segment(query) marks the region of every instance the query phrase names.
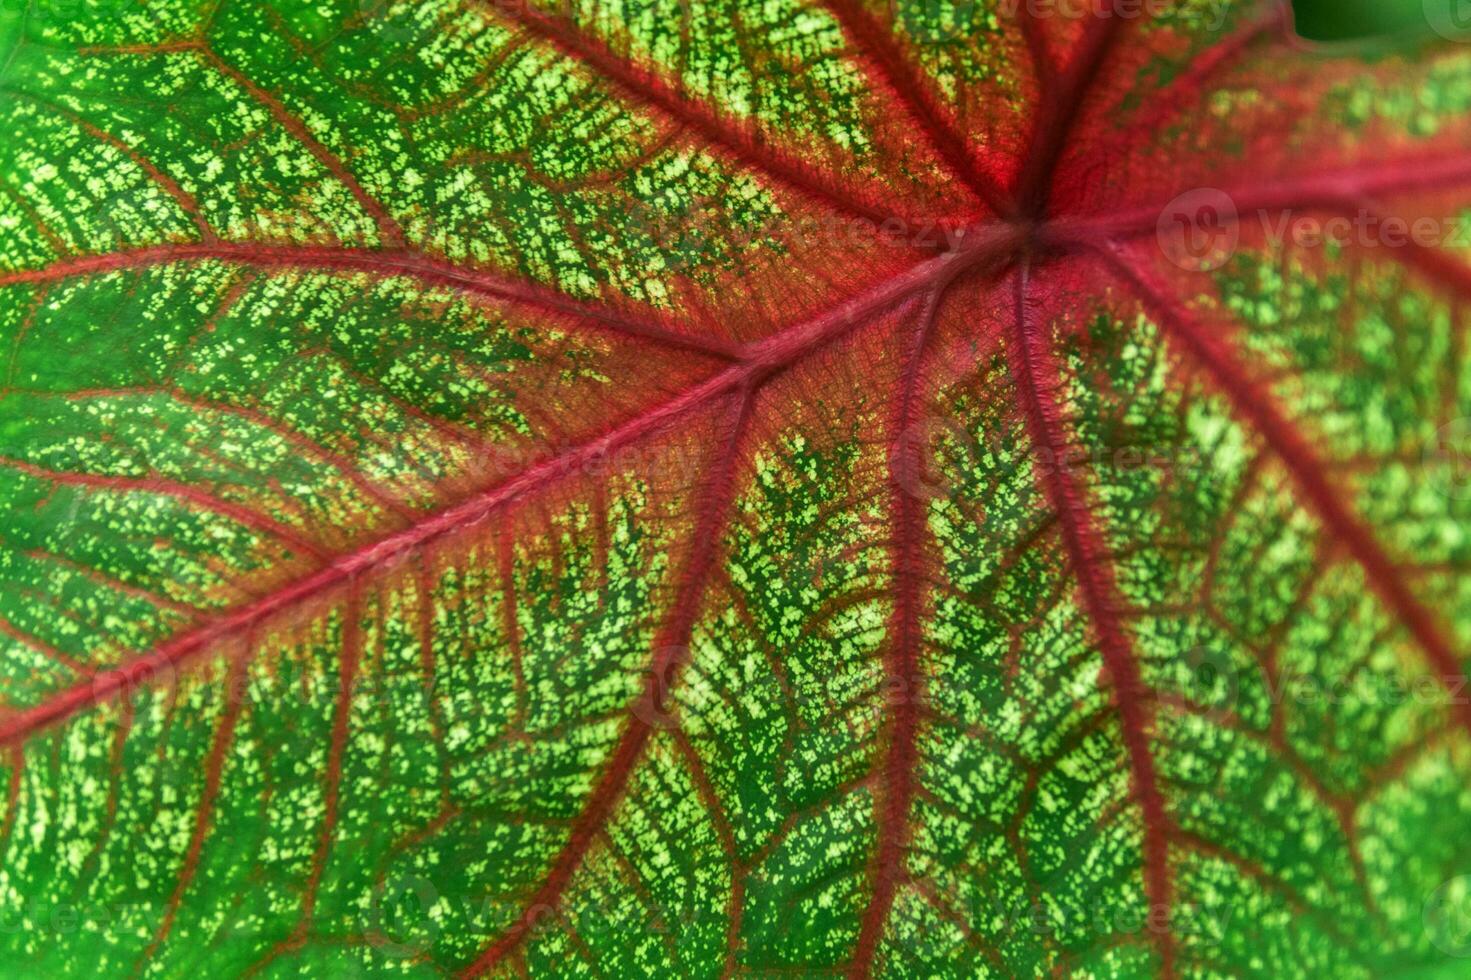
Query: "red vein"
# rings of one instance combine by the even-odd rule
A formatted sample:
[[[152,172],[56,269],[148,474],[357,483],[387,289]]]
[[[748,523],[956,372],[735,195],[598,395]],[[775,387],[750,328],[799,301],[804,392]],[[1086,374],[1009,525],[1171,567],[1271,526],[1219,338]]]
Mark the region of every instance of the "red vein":
[[[1010,215],[1014,210],[1014,205],[994,179],[980,169],[970,149],[951,121],[949,121],[895,42],[894,35],[855,0],[825,0],[825,5],[838,20],[859,51],[876,65],[907,111],[914,118],[947,165],[986,205],[999,214]]]
[[[1179,833],[1181,844],[1202,855],[1228,864],[1265,891],[1281,895],[1298,915],[1312,918],[1338,941],[1352,948],[1358,948],[1356,938],[1347,933],[1330,914],[1325,914],[1321,907],[1309,903],[1299,892],[1286,882],[1272,876],[1258,863],[1228,847],[1182,827]]]
[[[1053,187],[1055,173],[1069,136],[1074,128],[1086,94],[1093,84],[1124,25],[1126,19],[1109,11],[1101,11],[1086,25],[1078,49],[1054,84],[1042,93],[1033,132],[1019,172],[1016,198],[1024,213],[1038,218],[1045,212]]]
[[[313,918],[320,885],[331,850],[339,816],[343,762],[345,756],[353,699],[363,648],[360,583],[356,579],[350,583],[347,599],[342,610],[342,637],[337,696],[325,772],[324,811],[318,842],[302,903],[302,918],[295,935],[295,942],[303,940]]]
[[[1459,730],[1453,725],[1438,725],[1422,737],[1407,742],[1379,766],[1369,771],[1362,786],[1357,795],[1356,805],[1361,808],[1390,786],[1400,781],[1411,768],[1431,752],[1440,749]]]
[[[1424,244],[1408,237],[1394,253],[1403,263],[1456,294],[1463,297],[1471,297],[1471,268],[1458,258],[1443,249]],[[1373,221],[1379,222],[1381,227],[1384,219],[1369,200],[1364,199],[1357,202],[1360,211]],[[1459,337],[1461,330],[1454,329],[1455,335]]]
[[[999,976],[1005,976],[1009,972],[1005,960],[997,947],[976,934],[964,915],[956,909],[952,898],[942,894],[929,877],[917,878],[914,883],[916,891],[930,907],[956,930],[970,949],[986,959]]]
[[[688,657],[688,644],[705,591],[705,585],[719,550],[717,545],[734,492],[739,449],[754,408],[755,388],[747,385],[740,394],[724,444],[700,492],[689,552],[674,588],[676,598],[654,644],[645,687],[629,708],[625,727],[597,783],[586,800],[566,842],[537,890],[524,905],[525,913],[489,945],[463,975],[478,976],[498,965],[520,947],[531,927],[537,909],[556,908],[597,835],[603,830],[656,729],[649,719],[662,717],[663,700]]]
[[[154,676],[163,668],[175,668],[203,654],[218,640],[318,599],[354,576],[391,562],[441,538],[469,530],[499,508],[595,460],[609,457],[624,447],[663,428],[677,418],[760,377],[768,377],[837,342],[903,298],[952,277],[974,264],[1006,254],[1014,245],[1014,233],[1003,229],[980,235],[960,249],[925,260],[858,296],[745,349],[745,359],[557,456],[540,461],[450,507],[429,515],[417,524],[347,552],[312,573],[222,614],[217,618],[129,660],[89,684],[73,686],[42,703],[0,720],[0,745],[11,744]]]
[[[582,32],[561,18],[538,13],[534,4],[487,3],[488,7],[556,46],[567,56],[587,66],[602,77],[731,153],[736,159],[833,208],[879,223],[902,217],[851,197],[844,189],[832,185],[778,151],[749,128],[736,128],[707,108],[695,102],[654,75],[615,53],[607,44]]]
[[[721,974],[721,978],[733,976],[737,969],[745,893],[744,867],[741,860],[733,826],[706,767],[684,728],[675,725],[670,732],[671,738],[684,760],[693,782],[710,818],[712,826],[731,865],[731,889],[728,897],[725,950]]]
[[[90,45],[77,48],[79,54],[89,56],[126,55],[151,56],[163,54],[184,53],[194,53],[200,49],[201,43],[197,38],[184,38],[164,42],[121,45]]]
[[[292,447],[314,456],[338,472],[340,476],[380,507],[405,520],[411,519],[415,511],[361,471],[351,460],[262,411],[245,406],[229,404],[192,396],[178,387],[158,386],[140,386],[135,388],[90,389],[60,393],[34,392],[42,397],[56,393],[69,400],[145,397],[155,395],[166,397],[179,404],[204,412],[210,412],[234,417],[265,429]]]
[[[171,611],[189,619],[194,619],[206,610],[202,607],[174,599],[164,594],[129,583],[106,571],[83,564],[69,557],[41,549],[33,549],[25,552],[26,557],[39,562],[57,565],[87,580],[100,588],[107,589],[159,608]]]
[[[139,477],[54,470],[28,462],[0,456],[0,467],[6,467],[36,478],[67,486],[76,486],[125,493],[156,494],[189,503],[280,541],[295,551],[321,559],[328,557],[321,547],[294,529],[256,510],[219,497],[195,487],[155,474]]]
[[[316,138],[304,121],[291,112],[282,101],[260,86],[205,45],[200,43],[197,48],[202,59],[242,88],[267,109],[271,116],[307,150],[340,183],[344,186],[376,225],[380,244],[387,247],[401,247],[405,240],[402,230],[380,202],[366,191],[341,159]]]
[[[139,974],[166,940],[171,930],[184,895],[196,875],[205,839],[212,824],[214,808],[222,780],[226,755],[233,743],[235,730],[246,700],[245,683],[249,657],[240,657],[230,662],[225,688],[225,703],[204,768],[205,782],[197,809],[195,822],[184,860],[161,922],[153,939],[136,964],[134,974]]]
[[[116,149],[133,161],[152,181],[170,197],[194,224],[204,242],[217,241],[217,235],[204,218],[197,200],[181,187],[174,178],[162,170],[137,149],[111,133],[98,127],[76,112],[66,107],[43,99],[28,93],[22,93],[21,97],[28,99],[49,110],[65,117],[91,137]]]
[[[1038,11],[1032,3],[1023,3],[1019,12],[1020,26],[1032,65],[1040,93],[1044,95],[1056,82],[1057,65],[1041,19]]]
[[[908,355],[891,408],[888,487],[893,527],[891,549],[894,603],[890,619],[886,661],[887,685],[895,693],[888,734],[889,748],[883,767],[883,799],[877,813],[878,839],[872,866],[872,894],[861,924],[859,937],[848,973],[852,978],[868,978],[899,885],[908,877],[905,865],[918,764],[918,737],[923,679],[918,661],[922,637],[920,592],[926,579],[922,566],[925,516],[922,500],[910,488],[917,486],[913,479],[920,468],[922,447],[911,436],[920,420],[921,403],[918,394],[927,343],[935,327],[941,294],[938,288],[926,297],[911,335]]]
[[[1334,489],[1326,469],[1304,433],[1282,413],[1272,395],[1253,380],[1239,364],[1228,343],[1192,319],[1180,303],[1170,297],[1124,259],[1118,250],[1100,252],[1121,280],[1130,287],[1168,335],[1201,365],[1241,418],[1250,423],[1285,466],[1330,536],[1344,546],[1363,570],[1369,585],[1413,636],[1452,697],[1452,711],[1471,733],[1471,700],[1463,696],[1466,680],[1458,655],[1431,612],[1412,593],[1399,569],[1384,551],[1372,531]]]
[[[651,320],[633,319],[586,304],[547,288],[507,279],[487,271],[470,269],[427,255],[403,251],[374,251],[336,246],[305,246],[271,245],[246,242],[219,242],[210,244],[162,245],[59,260],[39,269],[0,273],[0,287],[18,284],[34,284],[180,262],[217,261],[267,269],[291,269],[309,272],[361,272],[383,278],[408,277],[428,286],[439,286],[513,302],[548,312],[572,316],[592,326],[674,346],[730,358],[736,348],[722,341],[683,334]]]
[[[47,242],[54,254],[64,254],[69,246],[46,222],[27,198],[19,194],[6,182],[0,181],[0,191],[25,214],[36,231]]]
[[[96,667],[82,662],[31,633],[20,629],[4,617],[0,615],[0,635],[4,635],[41,654],[66,668],[73,673],[83,677],[90,676]]]
[[[1284,6],[1273,4],[1267,13],[1250,21],[1225,40],[1212,46],[1192,61],[1188,69],[1176,76],[1166,85],[1153,93],[1144,111],[1138,116],[1129,120],[1127,128],[1090,154],[1098,159],[1109,160],[1116,159],[1141,142],[1160,136],[1162,127],[1174,119],[1205,92],[1205,87],[1221,72],[1230,68],[1260,39],[1271,33],[1290,31],[1290,24]]]
[[[469,455],[492,451],[493,445],[487,441],[474,429],[461,423],[455,423],[427,411],[396,392],[391,385],[382,378],[354,369],[349,361],[333,352],[328,345],[308,345],[299,350],[298,356],[303,363],[318,357],[327,362],[329,371],[339,372],[342,376],[372,393],[384,403],[400,411],[408,418],[422,425],[447,442],[452,443]],[[415,435],[412,443],[422,442],[448,457],[452,452],[451,448],[434,444],[432,440]],[[382,447],[389,444],[380,438],[371,438],[373,444]],[[392,444],[395,448],[403,448],[403,443],[399,441]],[[295,382],[299,384],[304,380],[298,377]]]
[[[1354,167],[1323,171],[1298,179],[1257,181],[1218,188],[1234,203],[1241,218],[1270,212],[1319,209],[1341,210],[1376,197],[1443,191],[1471,184],[1471,154],[1448,157],[1409,158],[1391,162],[1373,161]],[[1054,247],[1095,249],[1117,240],[1155,234],[1168,202],[1161,202],[1080,219],[1057,219],[1037,232],[1042,243]]]
[[[1067,465],[1065,423],[1054,393],[1063,385],[1061,370],[1045,347],[1046,338],[1034,320],[1027,265],[1020,266],[1015,281],[1015,329],[1009,337],[1007,353],[1035,451],[1038,480],[1058,517],[1064,545],[1112,686],[1132,775],[1133,791],[1142,815],[1145,885],[1152,913],[1168,923],[1173,894],[1168,862],[1172,825],[1160,787],[1149,739],[1149,695],[1139,671],[1133,647],[1119,616],[1124,604],[1107,551],[1105,535],[1085,489],[1076,482]],[[1175,951],[1172,934],[1165,928],[1157,936],[1162,976],[1173,976]]]

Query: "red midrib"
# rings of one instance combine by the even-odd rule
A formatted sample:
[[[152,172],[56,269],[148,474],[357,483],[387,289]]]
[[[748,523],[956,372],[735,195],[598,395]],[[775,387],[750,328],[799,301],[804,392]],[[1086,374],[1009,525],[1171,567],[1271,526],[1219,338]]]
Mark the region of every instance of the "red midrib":
[[[1217,188],[1236,205],[1241,225],[1249,228],[1258,227],[1262,213],[1313,210],[1336,211],[1363,206],[1377,195],[1399,195],[1442,191],[1471,184],[1471,152],[1451,156],[1415,157],[1348,168],[1335,168],[1294,180],[1230,184]],[[1038,231],[1038,238],[1048,247],[1069,251],[1092,250],[1114,241],[1155,235],[1167,201],[1084,217],[1058,216]]]
[[[582,461],[641,438],[695,407],[736,388],[757,373],[778,370],[856,328],[865,316],[954,274],[961,262],[1003,256],[1017,249],[1022,232],[1004,227],[987,229],[968,257],[951,254],[929,260],[805,323],[799,324],[745,350],[745,360],[585,444],[528,470],[458,506],[333,561],[318,572],[135,659],[93,683],[78,686],[0,723],[0,745],[16,745],[35,731],[66,718],[89,705],[146,682],[156,673],[194,658],[221,639],[307,603],[351,577],[483,519],[490,512],[566,472]],[[607,316],[551,293],[423,256],[326,247],[269,246],[246,243],[218,243],[201,245],[169,245],[61,261],[40,270],[0,274],[0,285],[38,283],[174,262],[217,260],[263,267],[360,272],[387,277],[404,276],[609,323],[613,328],[701,349],[704,342],[658,327]],[[1382,193],[1401,188],[1456,183],[1471,179],[1471,162],[1446,161],[1432,167],[1407,168],[1388,178],[1360,173],[1332,175],[1333,200],[1341,200],[1344,186],[1370,186]],[[1432,253],[1415,258],[1461,284],[1463,279],[1444,258]],[[1089,223],[1107,232],[1138,226],[1127,214],[1096,219]],[[1314,183],[1265,191],[1274,205],[1285,206],[1293,189],[1313,195]],[[1386,590],[1395,609],[1418,607],[1400,590]],[[1431,636],[1427,614],[1411,616],[1417,637]],[[1442,666],[1455,661],[1444,644],[1431,644]],[[1058,235],[1079,248],[1092,236]],[[1355,555],[1368,553],[1359,534]],[[1046,226],[1037,232],[1039,242],[1049,238]],[[1316,496],[1319,506],[1333,494]],[[634,759],[642,749],[630,746]]]
[[[578,301],[556,291],[502,277],[488,271],[468,269],[442,259],[407,251],[372,251],[348,247],[275,245],[246,242],[214,242],[146,246],[125,251],[59,260],[39,269],[0,273],[0,286],[49,283],[76,277],[175,263],[216,260],[267,269],[365,273],[380,278],[409,277],[430,287],[439,286],[513,302],[550,313],[573,317],[592,327],[727,358],[738,355],[738,344],[686,334],[650,315],[638,319]]]
[[[418,523],[331,560],[316,571],[192,631],[169,640],[86,684],[79,684],[34,707],[11,714],[0,722],[0,745],[15,743],[97,701],[111,698],[201,654],[218,640],[308,603],[358,575],[479,522],[493,511],[605,454],[609,454],[660,429],[686,413],[757,378],[769,376],[838,341],[867,322],[868,317],[971,264],[1004,252],[1012,246],[1009,236],[1000,233],[973,243],[972,251],[948,253],[927,260],[832,309],[746,348],[743,360],[560,455],[538,463],[516,475]]]
[[[1082,107],[1083,98],[1097,76],[1126,23],[1126,17],[1110,14],[1093,20],[1086,25],[1077,50],[1066,69],[1051,78],[1051,84],[1042,92],[1036,123],[1022,167],[1018,171],[1015,198],[1021,213],[1040,219],[1046,215],[1058,165]]]
[[[655,647],[648,671],[649,683],[629,711],[629,721],[589,799],[575,821],[568,840],[521,914],[465,972],[474,977],[493,967],[520,948],[539,910],[554,907],[564,894],[599,830],[604,828],[653,732],[648,719],[664,713],[663,699],[683,663],[698,604],[715,557],[733,487],[735,453],[750,416],[757,388],[792,360],[830,342],[825,332],[839,337],[918,288],[933,289],[906,386],[912,397],[924,341],[930,331],[944,284],[972,264],[996,258],[1013,244],[1004,232],[993,240],[973,243],[971,253],[951,253],[922,264],[925,274],[916,278],[910,288],[896,290],[893,283],[879,291],[883,300],[844,303],[825,316],[828,321],[788,330],[765,344],[766,351],[751,354],[743,396],[725,453],[702,491],[692,542],[699,548],[676,588],[676,603]],[[912,785],[917,703],[913,704],[897,718],[891,738],[896,756],[889,769],[895,780],[892,806],[898,812],[880,849],[875,873],[876,891],[872,909],[886,910],[870,917],[876,923],[868,930],[876,937],[892,895],[902,859]],[[909,576],[901,588],[912,596],[902,616],[913,625],[908,631],[913,641],[897,657],[898,671],[906,660],[912,665],[917,649],[917,589],[920,576]],[[918,525],[911,543],[918,547]]]
[[[889,750],[882,769],[883,796],[878,814],[878,838],[872,865],[872,895],[862,921],[849,975],[854,980],[868,977],[898,888],[903,881],[917,771],[919,715],[923,688],[919,660],[922,627],[920,590],[926,579],[922,566],[924,538],[924,509],[914,490],[921,448],[913,438],[921,405],[919,386],[928,341],[937,321],[942,289],[936,288],[917,311],[916,326],[912,332],[909,351],[891,411],[888,490],[893,524],[891,550],[894,604],[890,619],[885,688],[893,704],[888,733]]]
[[[1118,614],[1126,606],[1116,582],[1103,527],[1095,515],[1086,490],[1077,484],[1067,466],[1065,424],[1054,394],[1066,384],[1046,345],[1049,341],[1033,321],[1026,263],[1015,274],[1015,329],[1009,337],[1008,353],[1013,381],[1018,386],[1031,440],[1036,450],[1037,477],[1060,523],[1064,546],[1111,683],[1132,774],[1133,790],[1141,811],[1144,846],[1144,876],[1151,923],[1157,913],[1168,924],[1173,891],[1168,862],[1172,825],[1159,784],[1150,738],[1149,693],[1140,675],[1135,652]],[[1162,976],[1174,975],[1174,942],[1169,928],[1157,931]]]
[[[623,317],[523,283],[512,282],[407,252],[367,252],[340,248],[210,243],[153,247],[56,263],[41,271],[0,274],[0,284],[43,283],[71,276],[172,262],[214,259],[270,267],[337,270],[403,277],[518,302],[627,334],[742,361],[596,438],[416,525],[337,559],[316,573],[141,656],[92,685],[80,686],[0,724],[0,743],[15,749],[29,733],[207,650],[216,641],[329,592],[354,576],[482,520],[492,511],[549,482],[586,459],[647,435],[685,413],[739,389],[854,330],[866,317],[955,273],[955,256],[935,258],[827,313],[747,349],[686,335],[657,321]],[[519,6],[514,16],[567,53],[756,168],[833,207],[881,220],[891,215],[844,192],[614,55],[607,46]],[[1119,698],[1121,716],[1137,784],[1153,784],[1136,667],[1114,607],[1118,589],[1108,566],[1089,557],[1102,554],[1102,538],[1081,492],[1064,473],[1047,480],[1049,497],[1060,502],[1063,534]],[[1084,91],[1100,68],[1119,25],[1111,18],[1086,40],[1072,66],[1052,75],[1052,108],[1043,107],[1023,175],[1023,205],[1042,211]],[[538,894],[561,895],[598,827],[603,826],[651,734],[635,720],[616,747],[576,826],[590,828],[572,839]],[[885,53],[883,39],[849,16],[848,28],[868,49],[953,167],[961,163],[938,115],[926,107],[923,91],[909,86],[902,61]],[[1317,484],[1300,476],[1308,496],[1345,539],[1372,579],[1397,578],[1365,527],[1357,524],[1319,472]],[[1025,324],[1025,287],[1019,281],[1017,354],[1022,361],[1018,384],[1029,388],[1028,421],[1038,448],[1061,442],[1061,424],[1045,384],[1025,384],[1039,360],[1029,348],[1035,337]],[[907,581],[896,583],[896,641],[889,653],[891,667],[913,667],[917,649],[917,597]],[[1167,866],[1149,829],[1167,827],[1162,798],[1139,790],[1146,817],[1146,868],[1151,896],[1170,893]],[[892,727],[910,737],[891,745],[888,799],[903,798],[912,784],[914,720],[898,709]],[[699,585],[709,573],[709,559],[687,564],[667,634],[687,633],[697,610]],[[1152,230],[1160,209],[1149,214],[1088,218],[1089,232],[1065,243],[1076,249],[1128,225],[1130,234]],[[918,548],[922,530],[918,504],[899,501],[895,509],[896,570]],[[1402,586],[1381,593],[1418,636],[1435,636],[1434,623]],[[1290,422],[1270,412],[1254,421],[1301,462],[1313,459]],[[900,868],[907,827],[886,821],[878,870]],[[702,494],[700,525],[718,528],[727,490]],[[890,904],[894,882],[875,881],[875,901],[867,918],[882,923],[872,908]],[[1018,232],[1002,231],[989,244],[996,255],[1019,247]],[[865,924],[867,951],[854,960],[871,960],[877,927]],[[745,397],[734,444],[751,408]],[[1045,229],[1030,233],[1036,243],[1049,238]],[[1428,269],[1439,267],[1432,257],[1419,257]]]
[[[93,703],[114,697],[207,651],[220,640],[311,602],[361,574],[479,522],[499,507],[577,468],[588,460],[616,450],[742,382],[746,370],[732,367],[677,397],[652,408],[594,440],[531,467],[512,478],[414,526],[388,536],[338,558],[313,573],[269,595],[234,610],[200,628],[170,640],[86,684],[77,685],[32,708],[10,715],[0,722],[0,746],[21,741],[37,730],[62,720]]]
[[[993,211],[1005,217],[1013,217],[1014,208],[1005,191],[980,170],[966,143],[947,119],[897,47],[892,33],[888,31],[856,0],[824,0],[859,49],[875,62],[900,100],[908,109],[951,170]]]

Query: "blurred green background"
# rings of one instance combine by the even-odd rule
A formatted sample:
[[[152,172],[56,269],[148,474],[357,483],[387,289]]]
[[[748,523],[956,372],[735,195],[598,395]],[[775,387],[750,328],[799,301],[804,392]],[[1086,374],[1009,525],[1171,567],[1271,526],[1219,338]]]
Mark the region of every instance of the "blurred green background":
[[[1427,3],[1438,3],[1448,8],[1458,4],[1471,12],[1471,4],[1465,0],[1294,0],[1298,32],[1306,37],[1325,40],[1337,40],[1387,35],[1426,34],[1429,30],[1426,14]]]

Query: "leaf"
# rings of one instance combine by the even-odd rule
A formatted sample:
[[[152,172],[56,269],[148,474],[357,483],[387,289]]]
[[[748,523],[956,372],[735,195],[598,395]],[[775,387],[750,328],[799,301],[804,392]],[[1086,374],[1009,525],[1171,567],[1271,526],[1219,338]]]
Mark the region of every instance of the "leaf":
[[[0,949],[22,976],[347,975],[1456,976],[1464,967],[1471,864],[1467,442],[1471,50],[1452,41],[1395,53],[1305,47],[1277,4],[1073,5],[785,0],[768,3],[85,3],[0,21],[0,293],[0,744]]]

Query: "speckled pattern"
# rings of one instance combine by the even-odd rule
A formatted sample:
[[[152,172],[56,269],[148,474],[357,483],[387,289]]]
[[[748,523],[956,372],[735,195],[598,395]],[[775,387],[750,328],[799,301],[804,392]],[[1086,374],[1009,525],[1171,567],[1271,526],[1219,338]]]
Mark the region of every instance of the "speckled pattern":
[[[1471,296],[1471,46],[1447,42],[1373,55],[1296,44],[1277,4],[1212,0],[1118,5],[950,0],[324,1],[50,0],[0,12],[0,787],[0,977],[1096,977],[1455,977],[1471,968],[1471,702],[1463,676],[1471,634],[1471,381],[1462,308]],[[1431,221],[1433,242],[1311,241],[1299,221],[1349,214]],[[1227,200],[1239,214],[1221,253],[1170,251],[1171,220]]]

